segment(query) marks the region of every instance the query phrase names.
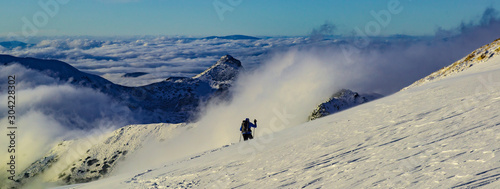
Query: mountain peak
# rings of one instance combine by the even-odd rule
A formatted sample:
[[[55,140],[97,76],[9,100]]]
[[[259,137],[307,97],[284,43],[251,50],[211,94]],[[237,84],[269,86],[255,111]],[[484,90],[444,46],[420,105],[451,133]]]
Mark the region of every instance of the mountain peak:
[[[219,88],[223,85],[229,84],[233,82],[236,77],[241,69],[243,69],[241,62],[230,55],[224,55],[212,66],[206,70],[192,78],[197,79],[203,80],[209,82],[211,86],[215,88]]]
[[[238,67],[242,67],[241,62],[230,55],[228,54],[223,56],[222,56],[216,64],[216,65],[220,63],[220,64],[224,63]]]

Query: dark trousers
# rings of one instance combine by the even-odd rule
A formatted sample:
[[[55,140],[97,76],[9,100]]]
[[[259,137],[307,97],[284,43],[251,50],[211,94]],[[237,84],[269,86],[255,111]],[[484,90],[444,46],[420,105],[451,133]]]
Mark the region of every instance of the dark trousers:
[[[253,139],[253,138],[252,134],[243,134],[244,141],[245,141],[249,139]]]

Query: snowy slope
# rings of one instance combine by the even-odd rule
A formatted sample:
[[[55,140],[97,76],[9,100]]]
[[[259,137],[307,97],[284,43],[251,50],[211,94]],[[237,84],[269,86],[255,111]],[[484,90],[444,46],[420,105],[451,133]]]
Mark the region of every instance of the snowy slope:
[[[320,118],[340,111],[362,104],[382,97],[382,95],[374,94],[365,94],[361,95],[356,92],[347,89],[343,89],[338,92],[332,95],[332,97],[325,102],[320,104],[311,114],[307,120],[312,120]]]
[[[437,80],[450,76],[463,71],[471,67],[481,63],[486,62],[491,58],[500,53],[500,38],[493,42],[482,47],[474,51],[467,56],[457,61],[451,65],[443,68],[433,73],[428,76],[417,81],[411,85],[403,89],[404,90],[417,86],[423,85],[423,84]]]
[[[189,128],[184,124],[150,124],[146,125],[130,125],[119,129],[111,133],[92,136],[76,140],[63,141],[53,147],[50,151],[37,161],[24,170],[14,178],[19,185],[13,185],[16,187],[33,185],[33,181],[52,182],[59,184],[65,184],[87,182],[101,178],[114,170],[119,161],[127,157],[127,154],[132,154],[138,149],[142,148],[145,143],[151,140],[158,141],[163,141],[173,137]]]
[[[500,188],[500,89],[500,56],[494,56],[483,64],[478,64],[449,77],[417,87],[413,87],[390,96],[374,101],[270,135],[262,135],[253,140],[219,148],[177,161],[165,162],[164,166],[113,176],[91,183],[62,187],[66,188],[473,188],[481,186],[485,188]],[[266,125],[261,122],[259,130],[265,129]]]

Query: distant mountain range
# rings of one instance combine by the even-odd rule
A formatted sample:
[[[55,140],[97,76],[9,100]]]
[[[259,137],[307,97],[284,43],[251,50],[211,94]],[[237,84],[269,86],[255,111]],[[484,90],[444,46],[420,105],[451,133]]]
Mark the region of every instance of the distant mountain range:
[[[21,58],[8,55],[0,55],[0,63],[4,65],[19,64],[29,69],[36,70],[44,74],[64,82],[68,82],[79,87],[88,87],[108,95],[118,102],[127,106],[136,114],[136,120],[140,123],[156,123],[160,122],[173,123],[189,122],[196,111],[200,104],[229,88],[228,87],[237,76],[242,68],[241,62],[228,55],[224,56],[214,65],[200,74],[192,78],[182,77],[172,77],[160,82],[138,87],[127,87],[113,83],[99,76],[83,72],[64,62],[56,60],[46,60],[31,58]],[[74,127],[83,129],[88,126],[82,125],[75,125]]]
[[[149,74],[145,72],[133,72],[131,73],[126,73],[121,76],[126,78],[128,78],[126,77],[131,78],[140,77],[141,76]]]
[[[204,39],[221,39],[238,40],[256,40],[261,39],[256,37],[251,36],[241,35],[229,35],[227,36],[211,36],[203,38]]]
[[[17,41],[3,41],[5,42],[0,42],[0,46],[1,46],[8,49],[13,49],[18,47],[23,48],[34,46],[33,44],[28,44],[23,42]]]

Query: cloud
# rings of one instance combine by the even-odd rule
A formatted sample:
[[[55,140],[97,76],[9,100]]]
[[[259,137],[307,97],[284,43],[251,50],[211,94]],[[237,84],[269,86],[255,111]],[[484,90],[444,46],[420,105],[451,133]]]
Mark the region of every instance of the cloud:
[[[30,70],[16,64],[7,66],[0,66],[0,77],[6,78],[10,75],[16,75],[16,104],[15,111],[17,131],[16,139],[17,143],[16,152],[16,171],[22,170],[39,158],[51,148],[59,141],[84,137],[97,130],[109,131],[134,122],[130,111],[127,107],[119,105],[110,98],[103,94],[88,88],[80,88],[67,84],[44,75],[36,71]],[[0,121],[7,123],[7,105],[0,107]],[[1,90],[0,98],[6,105],[7,94],[5,90]],[[6,137],[2,137],[0,140],[0,146],[8,146],[9,142]],[[0,89],[7,89],[7,83],[0,83]],[[1,156],[0,161],[7,162],[8,156]],[[4,171],[0,175],[2,179],[7,178]],[[0,169],[5,170],[5,164],[1,164]],[[3,133],[6,133],[5,127],[2,128]]]
[[[200,39],[192,38],[166,37],[144,37],[139,39],[135,38],[125,38],[111,39],[58,38],[42,40],[32,47],[19,49],[0,49],[0,53],[24,57],[31,57],[47,59],[57,59],[68,63],[84,71],[100,75],[116,83],[131,86],[137,86],[149,84],[173,76],[180,76],[191,77],[201,72],[213,64],[222,56],[226,54],[232,54],[244,62],[244,66],[249,69],[256,67],[270,49],[293,46],[305,42],[302,38],[274,38],[255,40]],[[139,71],[139,70],[150,74],[143,77],[122,79],[122,74]]]
[[[326,21],[326,22],[317,28],[314,28],[311,33],[309,38],[313,41],[316,41],[323,40],[325,36],[332,36],[337,29],[337,26],[330,22]]]
[[[341,39],[324,41],[301,46],[300,51],[308,52],[317,56],[321,56],[328,60],[333,60],[344,65],[336,65],[336,70],[344,70],[344,73],[351,73],[349,76],[336,78],[334,82],[340,82],[347,88],[362,92],[375,92],[383,94],[391,94],[421,78],[445,66],[449,65],[480,47],[491,42],[500,37],[498,33],[500,30],[500,20],[495,9],[487,8],[478,20],[464,22],[455,28],[448,30],[438,29],[433,37],[415,37],[400,35],[385,37],[379,37],[365,38],[357,36]]]
[[[325,36],[334,34],[336,27],[333,23],[326,22],[317,28],[313,29],[309,38],[300,37],[288,38],[266,38],[255,40],[202,39],[196,38],[172,37],[100,38],[89,39],[83,38],[57,38],[41,40],[31,47],[11,49],[0,49],[0,53],[18,56],[61,60],[67,62],[83,71],[99,75],[116,83],[129,86],[139,86],[161,81],[169,77],[191,77],[209,67],[225,54],[230,54],[241,60],[246,68],[251,70],[256,68],[274,53],[286,51],[290,48],[297,47],[302,49],[315,48],[321,51],[327,49],[334,54],[345,51],[348,45],[346,57],[334,57],[349,63],[353,60],[371,62],[376,65],[384,64],[388,70],[411,72],[408,76],[401,80],[395,78],[405,75],[393,73],[388,77],[398,81],[385,88],[373,82],[370,90],[388,93],[395,91],[399,88],[428,73],[460,58],[471,51],[497,37],[498,26],[497,11],[491,8],[486,10],[482,16],[474,21],[465,21],[459,26],[450,30],[438,29],[434,38],[395,36],[370,38],[370,45],[360,48],[356,43],[362,42],[354,37],[349,37],[334,39],[324,39]],[[150,73],[142,77],[132,78],[122,78],[123,74],[138,71]],[[387,62],[407,62],[403,64],[392,65]],[[420,66],[408,61],[423,61]],[[409,68],[417,68],[418,72],[413,71]],[[386,70],[377,70],[379,74]]]
[[[489,7],[484,11],[482,16],[480,22],[479,22],[481,26],[487,26],[492,24],[493,22],[498,21],[498,16],[499,14],[497,10],[491,7]]]

